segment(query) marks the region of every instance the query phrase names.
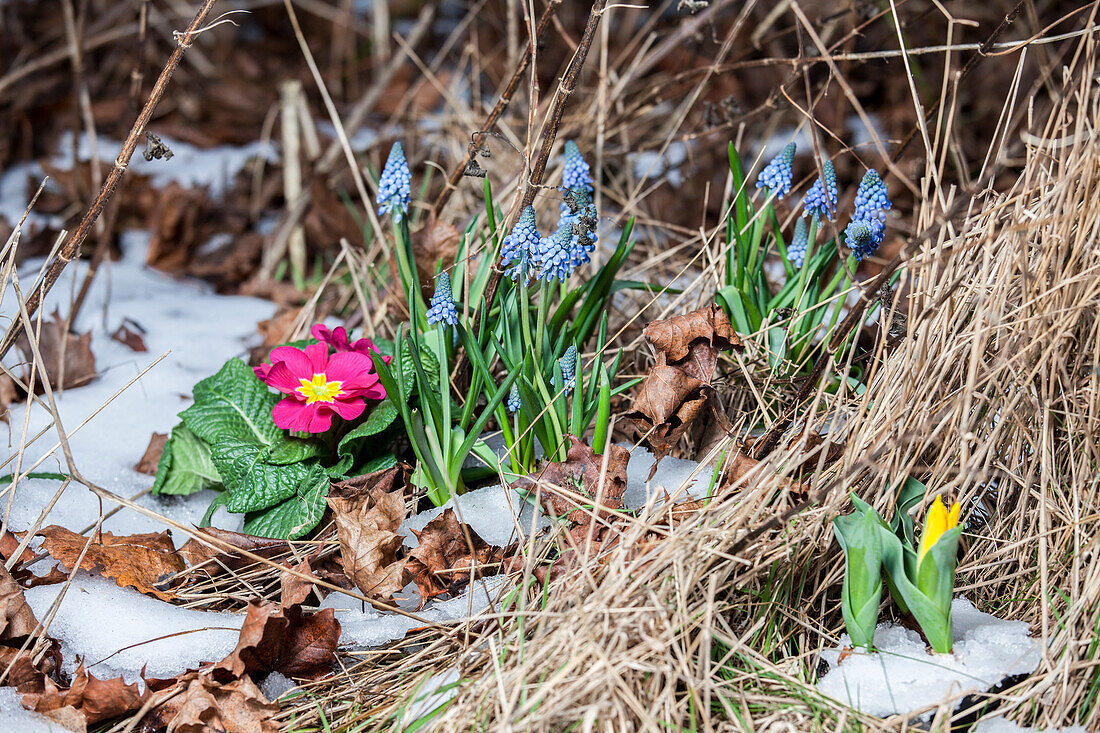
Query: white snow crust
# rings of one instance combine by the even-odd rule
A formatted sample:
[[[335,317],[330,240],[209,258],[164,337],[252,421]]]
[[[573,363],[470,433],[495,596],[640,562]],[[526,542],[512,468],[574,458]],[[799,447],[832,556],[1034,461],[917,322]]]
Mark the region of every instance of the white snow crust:
[[[822,693],[872,715],[885,716],[916,711],[952,696],[987,690],[1007,676],[1033,672],[1041,661],[1039,642],[1029,636],[1028,623],[1000,619],[979,611],[967,599],[957,598],[952,602],[952,623],[955,641],[953,653],[942,655],[929,653],[924,642],[916,632],[894,624],[879,624],[874,635],[875,653],[857,650],[838,664],[842,649],[852,644],[847,634],[843,634],[837,647],[822,651],[821,655],[831,669],[816,684]]]
[[[6,731],[22,733],[67,733],[65,728],[54,722],[45,716],[29,711],[22,707],[21,700],[22,696],[14,687],[0,687],[0,731]]]
[[[122,676],[127,683],[138,681],[143,667],[147,678],[167,678],[198,667],[203,663],[220,661],[235,648],[244,618],[241,614],[202,611],[182,608],[116,585],[114,581],[81,571],[77,573],[49,627],[49,634],[60,641],[64,671],[71,673],[76,669],[78,656],[84,660],[86,670],[101,679]],[[25,590],[26,599],[40,621],[47,619],[51,606],[65,585],[55,584]]]

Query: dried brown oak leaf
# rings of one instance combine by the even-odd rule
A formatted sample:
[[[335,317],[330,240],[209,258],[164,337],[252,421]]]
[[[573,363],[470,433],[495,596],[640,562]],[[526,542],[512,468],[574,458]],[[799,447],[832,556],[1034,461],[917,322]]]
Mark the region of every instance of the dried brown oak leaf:
[[[249,605],[236,648],[212,669],[214,676],[223,681],[238,678],[247,673],[276,671],[288,677],[318,679],[331,674],[341,627],[331,608],[312,613],[303,612],[300,605],[283,607],[276,603],[253,600]]]
[[[203,571],[211,576],[232,570],[236,570],[253,563],[253,559],[241,553],[219,549],[192,538],[179,549],[178,554],[193,568],[201,566]],[[289,548],[289,543],[285,540],[266,538],[210,527],[198,529],[199,533],[210,538],[262,557],[268,557]]]
[[[403,467],[397,466],[333,485],[327,499],[336,523],[344,571],[364,594],[371,598],[387,601],[406,584],[405,577],[404,560],[397,559],[397,554],[403,543],[403,536],[398,533],[406,511],[403,495]]]
[[[144,330],[135,322],[126,319],[120,325],[111,335],[112,339],[126,346],[134,352],[147,352],[147,347],[144,341]]]
[[[26,601],[22,590],[5,568],[0,563],[0,642],[25,637],[33,633],[37,625],[37,621],[32,609]]]
[[[179,682],[187,684],[183,690],[152,710],[143,720],[141,730],[145,733],[162,730],[172,733],[275,733],[281,728],[273,719],[279,708],[267,699],[251,679],[247,676],[222,684],[204,674],[192,673],[181,678]]]
[[[719,352],[743,346],[723,310],[715,304],[697,311],[648,324],[643,331],[644,336],[657,352],[657,361],[637,393],[632,410],[625,416],[634,421],[638,432],[646,436],[658,459],[666,455],[704,410],[711,390],[711,383]]]
[[[415,583],[421,596],[421,608],[430,598],[447,593],[454,594],[470,580],[471,572],[483,573],[482,568],[491,564],[494,573],[503,559],[504,548],[489,545],[470,526],[459,521],[453,509],[448,507],[442,514],[431,520],[421,531],[412,530],[420,544],[411,552],[405,567]]]
[[[71,570],[87,543],[88,549],[80,565],[80,569],[97,572],[113,580],[121,587],[132,587],[143,593],[153,595],[163,600],[170,600],[176,596],[164,589],[164,583],[167,578],[185,569],[184,561],[176,551],[169,532],[139,534],[126,536],[115,536],[109,532],[103,532],[98,543],[87,538],[57,525],[50,525],[35,533],[43,538],[43,548],[54,558]]]
[[[61,688],[48,677],[42,677],[37,688],[31,691],[20,690],[23,694],[22,702],[24,707],[62,722],[73,718],[65,708],[70,708],[80,713],[88,725],[118,717],[140,708],[150,693],[148,689],[140,690],[137,683],[127,685],[122,677],[101,680],[90,674],[80,664],[69,688]]]
[[[285,571],[280,574],[280,604],[285,607],[303,603],[313,589],[313,582],[291,573]],[[284,566],[315,580],[321,580],[313,573],[308,557],[296,565],[292,566],[288,563]]]
[[[95,357],[90,348],[91,331],[79,335],[69,332],[65,321],[56,310],[50,320],[42,322],[40,334],[37,322],[32,330],[36,335],[37,343],[51,387],[55,389],[69,389],[85,385],[96,377]],[[33,360],[33,351],[29,343],[27,333],[23,332],[19,337],[18,344],[28,362]],[[35,389],[39,392],[43,391],[40,377],[35,378]]]
[[[565,462],[551,462],[538,471],[513,483],[513,488],[530,491],[541,490],[543,504],[554,516],[564,516],[569,522],[583,526],[590,524],[593,514],[592,506],[598,495],[600,506],[605,510],[617,511],[623,509],[622,499],[627,487],[627,466],[630,455],[626,448],[612,444],[607,455],[595,455],[592,448],[570,434],[571,445]],[[607,460],[607,472],[603,475],[602,470],[605,456]]]
[[[14,380],[6,374],[0,373],[0,422],[9,422],[9,406],[18,399],[20,392]]]
[[[138,463],[134,466],[134,470],[140,473],[151,475],[155,475],[160,459],[169,436],[165,434],[154,432],[152,435],[145,451]]]

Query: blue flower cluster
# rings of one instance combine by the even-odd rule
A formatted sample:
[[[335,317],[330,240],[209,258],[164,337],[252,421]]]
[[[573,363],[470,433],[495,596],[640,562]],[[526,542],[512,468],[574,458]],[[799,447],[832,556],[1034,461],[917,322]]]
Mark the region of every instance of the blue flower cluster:
[[[793,237],[788,245],[787,252],[789,261],[797,268],[802,268],[808,248],[808,235],[806,223],[806,219],[804,217],[797,220]]]
[[[509,412],[514,413],[518,412],[521,407],[521,402],[519,385],[514,382],[506,402],[506,406]]]
[[[855,256],[860,261],[874,252],[881,241],[881,234],[876,236],[875,232],[867,221],[853,219],[846,228],[844,233],[847,246],[852,249]]]
[[[533,207],[527,206],[522,212],[511,232],[503,239],[501,247],[501,265],[507,268],[504,272],[513,279],[518,280],[521,276],[525,282],[531,275],[540,252],[540,236],[538,231]]]
[[[594,191],[593,180],[589,165],[584,159],[578,147],[574,141],[570,140],[565,143],[564,150],[565,161],[562,180],[562,187],[569,190],[582,188],[590,193]]]
[[[400,142],[395,142],[392,146],[378,184],[377,199],[379,207],[378,216],[384,216],[387,212],[392,213],[396,221],[401,221],[402,217],[407,214],[411,190],[411,176],[407,161]]]
[[[431,299],[427,313],[427,320],[428,324],[442,323],[446,325],[456,325],[458,321],[456,307],[453,297],[450,275],[444,271],[437,276],[434,295]]]
[[[564,282],[574,270],[574,258],[572,241],[574,237],[572,223],[563,217],[554,233],[548,237],[543,237],[540,241],[536,259],[538,270],[538,278],[549,282],[556,279]]]
[[[831,219],[836,210],[838,197],[836,176],[834,167],[831,161],[825,161],[822,166],[822,176],[818,178],[807,193],[804,199],[804,215],[813,217],[817,219]]]
[[[884,224],[887,211],[892,205],[888,197],[886,185],[875,170],[871,169],[866,172],[860,184],[855,199],[852,220],[845,230],[845,242],[852,250],[858,261],[875,252],[884,238]]]
[[[786,145],[781,152],[770,161],[760,173],[757,180],[756,187],[766,189],[780,200],[790,192],[793,174],[793,161],[796,149],[796,144],[792,142]]]
[[[536,277],[547,282],[557,280],[564,282],[580,266],[589,262],[596,248],[597,238],[595,227],[597,213],[592,198],[592,179],[588,166],[571,140],[566,146],[566,170],[563,178],[573,185],[566,190],[558,223],[551,236],[541,237],[537,230],[533,206],[526,207],[510,233],[501,242],[501,265],[512,279]]]
[[[575,385],[577,361],[578,354],[575,345],[570,345],[560,361],[559,361],[565,394],[570,393]]]

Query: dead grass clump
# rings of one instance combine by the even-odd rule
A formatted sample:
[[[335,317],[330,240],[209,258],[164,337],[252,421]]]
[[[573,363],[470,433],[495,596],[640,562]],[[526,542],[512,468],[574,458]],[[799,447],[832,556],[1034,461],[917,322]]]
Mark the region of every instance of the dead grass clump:
[[[586,729],[624,730],[713,729],[723,720],[754,730],[761,725],[840,726],[854,714],[814,692],[818,650],[842,631],[837,604],[842,564],[829,530],[830,519],[845,509],[848,487],[888,512],[895,483],[907,474],[983,510],[971,511],[958,589],[988,611],[1030,622],[1045,651],[1038,673],[992,700],[1001,711],[1038,726],[1100,723],[1094,697],[1098,651],[1093,634],[1100,620],[1100,572],[1095,565],[1100,421],[1100,212],[1094,193],[1100,183],[1100,95],[1086,51],[1070,89],[1040,130],[1024,135],[1026,166],[1010,192],[977,199],[969,217],[909,254],[907,338],[877,364],[861,402],[847,405],[845,454],[836,468],[814,480],[819,504],[790,517],[768,507],[784,480],[784,455],[777,452],[739,494],[728,494],[645,552],[632,551],[629,538],[569,578],[540,606],[536,597],[482,640],[480,663],[465,667],[457,699],[436,722],[440,730],[467,730],[474,719],[493,729],[556,730],[579,722]],[[645,521],[629,530],[641,537]],[[884,724],[902,725],[901,715]]]

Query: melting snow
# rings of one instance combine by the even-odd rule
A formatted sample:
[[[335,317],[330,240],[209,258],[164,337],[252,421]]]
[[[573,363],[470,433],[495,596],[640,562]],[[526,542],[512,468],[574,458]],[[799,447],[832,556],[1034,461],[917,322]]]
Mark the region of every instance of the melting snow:
[[[17,731],[21,733],[64,733],[66,729],[42,715],[27,710],[22,707],[21,700],[22,696],[12,687],[0,687],[0,731]]]
[[[924,642],[916,632],[897,625],[879,624],[873,640],[878,651],[871,653],[853,653],[837,665],[841,650],[850,644],[850,638],[845,633],[836,648],[822,651],[821,655],[831,669],[816,684],[821,692],[869,714],[881,716],[912,712],[936,704],[949,697],[988,689],[1009,675],[1034,672],[1040,662],[1041,652],[1038,641],[1029,637],[1027,622],[1000,620],[979,611],[967,600],[958,597],[952,603],[952,622],[955,641],[953,654],[938,655],[927,652]]]
[[[78,657],[82,658],[88,671],[101,679],[122,676],[128,682],[137,681],[143,668],[148,678],[167,678],[198,667],[205,662],[217,662],[229,654],[236,645],[244,616],[240,614],[211,612],[181,608],[117,585],[111,580],[79,571],[68,589],[49,627],[49,634],[60,641],[64,670],[70,673],[76,670]],[[57,584],[25,589],[26,600],[40,621],[48,618],[51,606],[65,585]]]

